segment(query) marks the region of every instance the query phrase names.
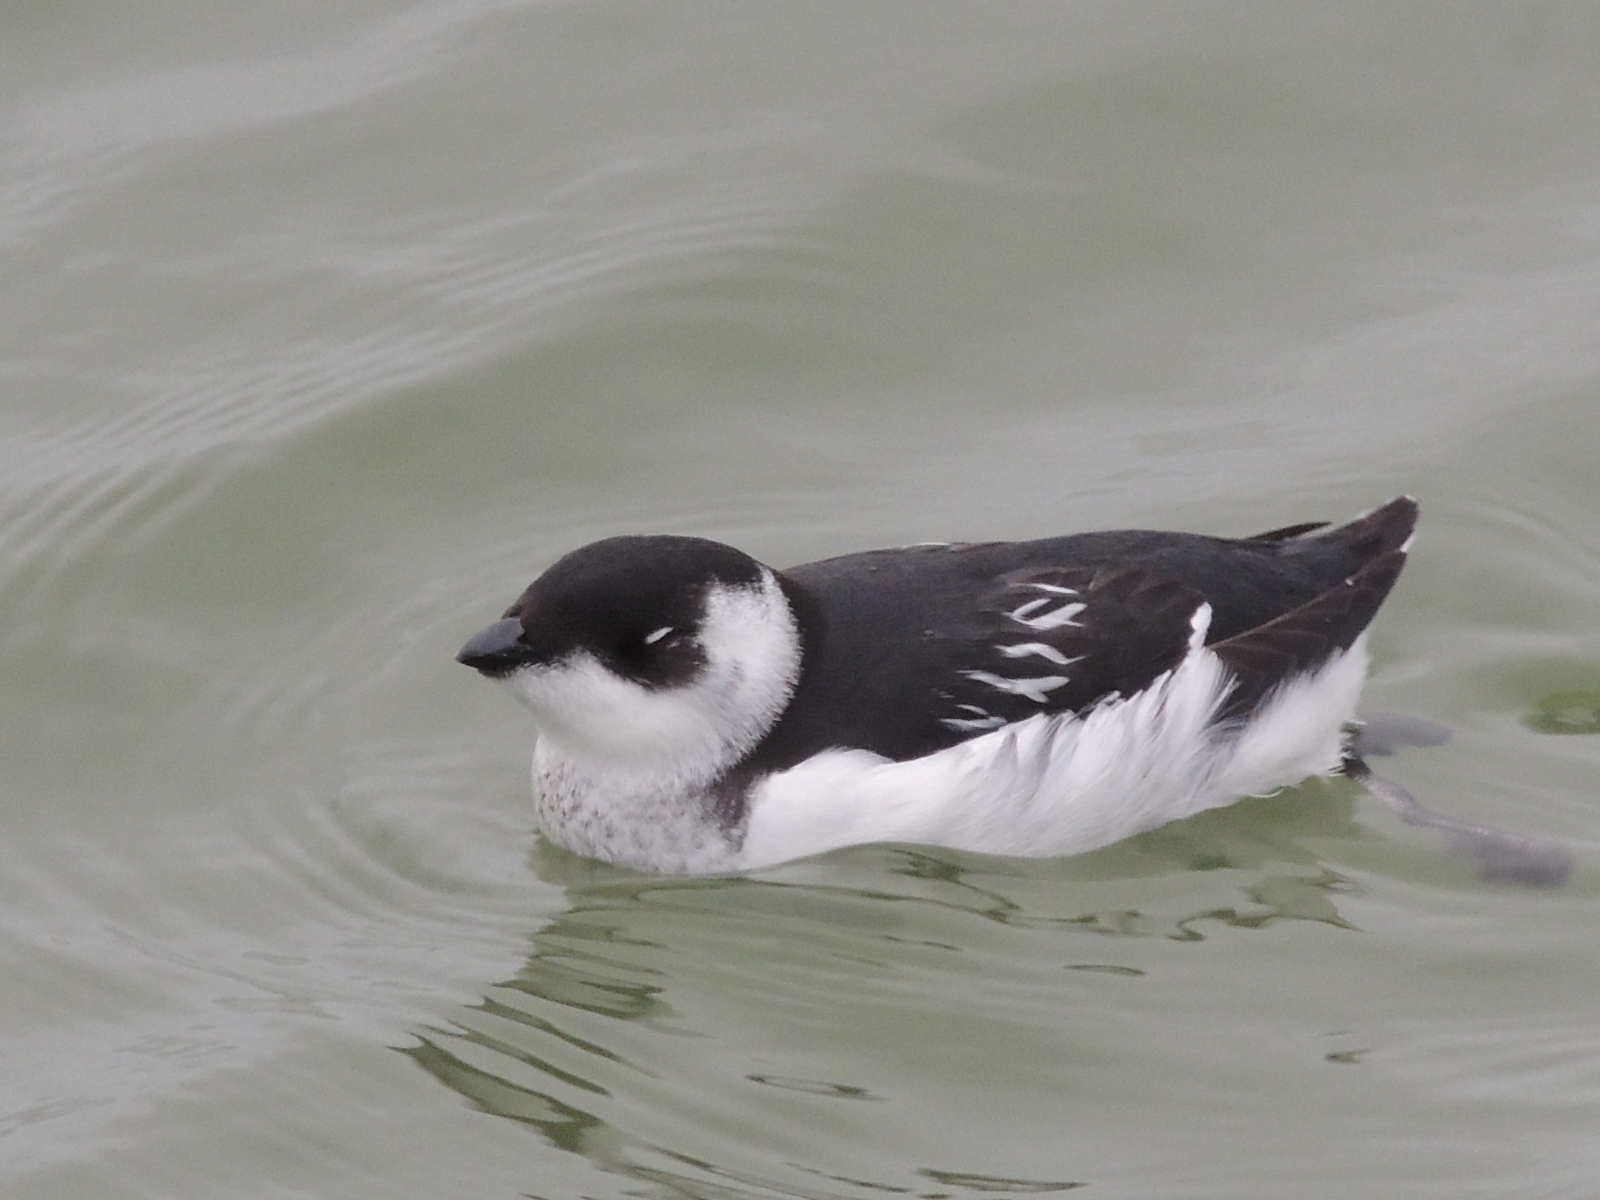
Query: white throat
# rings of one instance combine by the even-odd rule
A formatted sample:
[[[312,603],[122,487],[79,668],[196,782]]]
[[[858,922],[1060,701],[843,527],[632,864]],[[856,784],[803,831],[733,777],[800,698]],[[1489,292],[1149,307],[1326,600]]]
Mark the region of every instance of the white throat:
[[[779,718],[793,692],[800,671],[801,645],[797,623],[775,575],[765,569],[758,583],[739,586],[714,583],[707,588],[698,638],[705,663],[687,684],[652,689],[618,676],[585,651],[551,664],[523,668],[505,677],[509,688],[533,710],[539,733],[533,760],[534,787],[540,823],[546,835],[578,852],[643,866],[645,854],[703,860],[712,842],[727,853],[730,832],[719,829],[707,807],[707,788],[754,747]]]

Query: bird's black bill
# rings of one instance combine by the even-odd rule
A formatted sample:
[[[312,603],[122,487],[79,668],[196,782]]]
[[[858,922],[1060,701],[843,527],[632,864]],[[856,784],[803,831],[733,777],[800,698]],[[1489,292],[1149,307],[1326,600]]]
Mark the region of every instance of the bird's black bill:
[[[456,656],[458,662],[473,668],[490,677],[499,677],[532,660],[532,651],[522,640],[523,627],[517,618],[505,618],[480,631],[465,644]]]

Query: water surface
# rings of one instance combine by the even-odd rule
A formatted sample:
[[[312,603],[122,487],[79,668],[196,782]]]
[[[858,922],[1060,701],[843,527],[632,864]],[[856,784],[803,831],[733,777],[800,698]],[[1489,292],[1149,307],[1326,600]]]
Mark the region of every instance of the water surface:
[[[1594,969],[1600,760],[1600,19],[1581,6],[1122,4],[274,3],[235,10],[172,0],[131,9],[13,3],[0,22],[0,1190],[10,1197],[985,1197],[1078,1190],[1097,1197],[1592,1197],[1600,1174],[1600,1004]],[[1456,739],[1388,766],[1426,802],[1461,816],[1567,840],[1580,869],[1554,893],[1491,886],[1346,783],[1306,784],[1073,860],[1017,861],[906,847],[864,847],[735,879],[649,880],[540,847],[529,829],[527,717],[450,658],[560,552],[607,533],[673,530],[728,539],[776,566],[877,545],[1143,525],[1232,534],[1354,513],[1404,490],[1423,502],[1423,536],[1375,631],[1370,704],[1451,724]]]

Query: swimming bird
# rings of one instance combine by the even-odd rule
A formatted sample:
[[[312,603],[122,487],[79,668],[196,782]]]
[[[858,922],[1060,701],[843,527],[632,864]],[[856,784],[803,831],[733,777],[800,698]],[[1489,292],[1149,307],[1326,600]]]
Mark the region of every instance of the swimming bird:
[[[457,660],[506,685],[534,714],[533,784],[538,825],[548,839],[577,853],[650,872],[695,873],[751,869],[850,845],[894,841],[1028,857],[1078,854],[1192,814],[1351,767],[1371,777],[1349,735],[1368,662],[1365,631],[1402,570],[1418,514],[1416,502],[1402,496],[1338,528],[1308,522],[1238,539],[1142,530],[1095,532],[1032,541],[921,545],[856,553],[777,571],[717,541],[681,536],[621,536],[594,542],[558,559],[459,653]]]

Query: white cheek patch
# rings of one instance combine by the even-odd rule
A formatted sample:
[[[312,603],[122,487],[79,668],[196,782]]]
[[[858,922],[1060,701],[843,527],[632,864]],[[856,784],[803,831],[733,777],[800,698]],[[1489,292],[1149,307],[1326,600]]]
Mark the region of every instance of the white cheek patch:
[[[695,742],[701,733],[694,709],[676,701],[671,690],[653,691],[613,673],[587,652],[578,652],[553,665],[521,668],[505,678],[512,691],[533,709],[541,735],[577,751],[626,759],[661,753],[662,748]]]
[[[699,640],[704,662],[687,683],[653,689],[616,675],[587,652],[578,652],[554,664],[518,670],[504,681],[533,711],[541,735],[540,756],[561,759],[590,776],[656,775],[665,781],[708,780],[744,754],[770,729],[791,696],[800,669],[800,640],[796,623],[776,579],[768,571],[758,584],[741,586],[713,583],[707,590]],[[674,632],[673,626],[652,631],[647,640],[658,641]]]

